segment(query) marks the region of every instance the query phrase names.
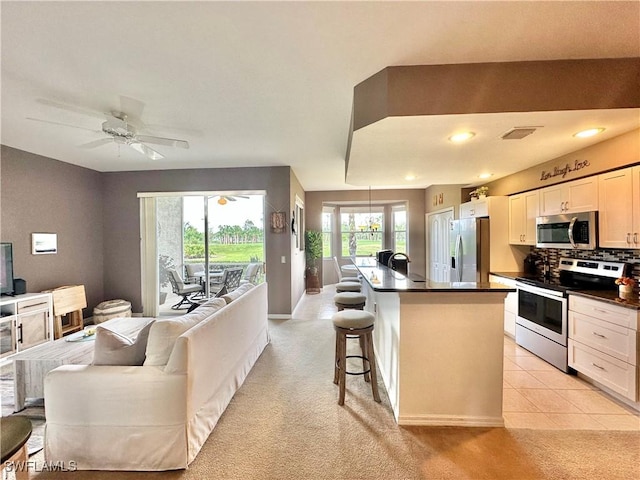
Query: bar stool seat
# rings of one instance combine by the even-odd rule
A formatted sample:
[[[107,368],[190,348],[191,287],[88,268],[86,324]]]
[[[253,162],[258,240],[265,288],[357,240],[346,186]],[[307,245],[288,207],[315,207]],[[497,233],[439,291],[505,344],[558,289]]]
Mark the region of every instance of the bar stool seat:
[[[340,278],[340,282],[352,282],[361,283],[361,279],[359,277],[351,276],[343,276]]]
[[[340,268],[343,275],[348,276],[356,276],[358,272],[358,270],[356,266],[352,264],[345,264],[347,265],[342,265]]]
[[[334,302],[337,307],[339,312],[345,309],[358,309],[362,310],[364,308],[366,300],[366,295],[356,292],[343,292],[337,293],[334,297]]]
[[[344,405],[346,386],[346,375],[363,375],[366,382],[370,382],[374,401],[381,402],[377,385],[377,377],[372,336],[375,319],[374,315],[365,311],[349,309],[341,311],[333,315],[332,320],[336,334],[335,362],[334,371],[334,383],[339,385],[339,405]],[[359,338],[362,355],[347,355],[346,348],[346,342],[348,338]],[[347,371],[347,358],[362,358],[363,370],[358,372]]]
[[[6,462],[17,462],[19,461],[26,462],[28,457],[27,442],[32,432],[32,426],[31,422],[28,418],[20,416],[0,417],[0,442],[2,470],[6,466]],[[26,469],[17,469],[15,473],[17,479],[25,479],[29,478],[29,474]]]
[[[361,290],[361,284],[358,282],[348,282],[342,281],[336,284],[336,290],[338,293],[345,292],[360,292]]]

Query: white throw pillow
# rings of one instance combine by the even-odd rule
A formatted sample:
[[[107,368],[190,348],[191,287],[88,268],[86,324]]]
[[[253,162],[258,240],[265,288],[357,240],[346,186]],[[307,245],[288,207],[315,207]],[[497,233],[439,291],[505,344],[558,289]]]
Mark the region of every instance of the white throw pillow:
[[[234,290],[220,297],[225,300],[227,304],[231,303],[234,300],[238,298],[245,293],[256,286],[248,282],[247,283],[240,286]]]
[[[135,340],[133,340],[110,329],[99,325],[96,330],[93,365],[105,365],[138,366],[144,364],[147,342],[152,325],[155,322],[152,321],[140,330]]]
[[[146,358],[143,365],[159,366],[166,365],[174,346],[176,340],[180,335],[207,318],[215,312],[227,304],[223,299],[214,299],[208,301],[203,305],[191,312],[176,318],[155,321],[151,329],[146,349]]]

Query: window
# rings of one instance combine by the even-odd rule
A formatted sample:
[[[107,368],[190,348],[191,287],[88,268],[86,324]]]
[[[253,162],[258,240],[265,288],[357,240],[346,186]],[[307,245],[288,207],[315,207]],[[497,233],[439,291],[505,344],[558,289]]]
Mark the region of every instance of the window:
[[[332,237],[333,227],[334,209],[330,207],[324,207],[322,214],[322,236],[323,254],[323,258],[329,258],[333,257],[332,248]]]
[[[407,253],[407,237],[406,206],[404,205],[392,207],[393,227],[393,238],[394,246],[393,250],[396,252],[400,252]]]
[[[384,211],[382,207],[376,207],[372,209],[368,207],[344,207],[340,209],[341,229],[341,254],[343,257],[362,256],[375,256],[376,252],[382,249],[384,234],[383,230],[384,222]]]

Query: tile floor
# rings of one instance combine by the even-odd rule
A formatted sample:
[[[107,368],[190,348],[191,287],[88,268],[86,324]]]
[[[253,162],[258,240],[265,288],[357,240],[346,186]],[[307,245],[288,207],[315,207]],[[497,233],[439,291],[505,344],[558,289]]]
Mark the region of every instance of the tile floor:
[[[618,430],[640,431],[640,414],[626,405],[622,405],[594,386],[573,375],[567,375],[516,344],[511,338],[505,336],[504,347],[504,377],[503,414],[506,428]]]

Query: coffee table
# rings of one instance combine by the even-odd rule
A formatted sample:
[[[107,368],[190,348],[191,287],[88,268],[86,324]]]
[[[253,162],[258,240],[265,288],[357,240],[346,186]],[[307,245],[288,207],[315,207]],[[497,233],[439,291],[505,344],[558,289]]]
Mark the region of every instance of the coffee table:
[[[44,398],[44,380],[48,372],[62,365],[68,364],[87,365],[92,364],[93,356],[95,335],[81,340],[83,331],[34,347],[24,352],[15,354],[12,358],[14,369],[14,412],[24,409],[26,398]],[[155,319],[146,317],[131,317],[127,318],[116,318],[100,324],[130,338],[134,338],[139,330]],[[91,326],[84,330],[96,327]]]

